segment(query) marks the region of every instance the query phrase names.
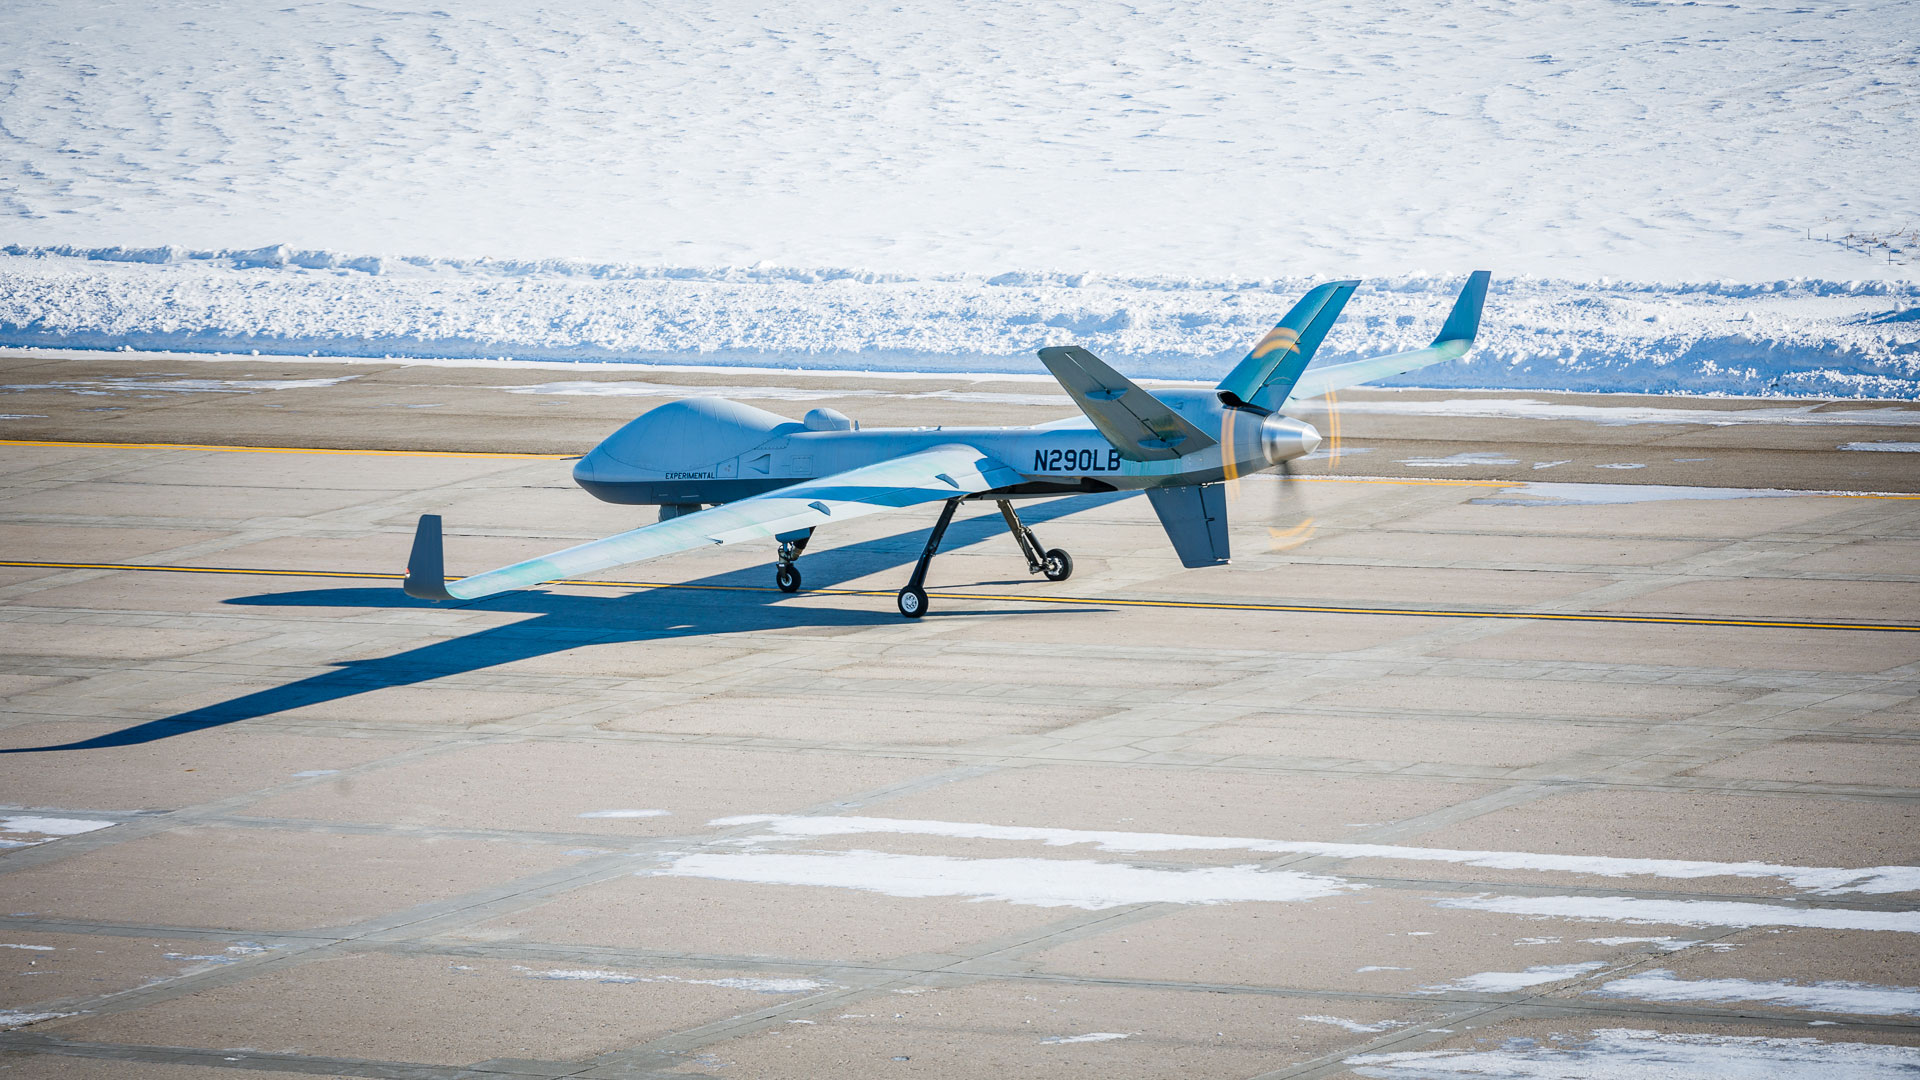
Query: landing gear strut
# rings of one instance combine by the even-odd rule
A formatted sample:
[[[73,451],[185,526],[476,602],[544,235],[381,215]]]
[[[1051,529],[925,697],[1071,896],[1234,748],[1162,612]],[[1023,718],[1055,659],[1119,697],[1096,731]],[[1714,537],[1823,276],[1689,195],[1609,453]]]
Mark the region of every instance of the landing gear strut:
[[[923,584],[930,565],[962,499],[954,498],[946,501],[908,583],[898,594],[897,603],[900,613],[907,618],[920,618],[928,610],[928,598]],[[1063,581],[1070,577],[1073,567],[1072,559],[1065,550],[1056,548],[1043,551],[1037,538],[1021,521],[1008,499],[995,501],[1027,560],[1030,573],[1042,574],[1051,581]]]
[[[799,533],[782,534],[776,538],[779,542],[776,570],[776,585],[782,592],[795,593],[802,587],[802,577],[795,563],[804,551],[813,531],[809,528]]]
[[[997,500],[997,505],[1028,562],[1030,573],[1043,574],[1048,580],[1056,582],[1067,580],[1071,576],[1073,565],[1071,557],[1065,550],[1056,548],[1043,551],[1036,536],[1022,523],[1009,500]]]
[[[902,615],[909,618],[919,618],[925,614],[928,604],[928,598],[923,586],[928,569],[943,537],[955,514],[961,498],[947,499],[907,585],[898,593],[897,606]]]

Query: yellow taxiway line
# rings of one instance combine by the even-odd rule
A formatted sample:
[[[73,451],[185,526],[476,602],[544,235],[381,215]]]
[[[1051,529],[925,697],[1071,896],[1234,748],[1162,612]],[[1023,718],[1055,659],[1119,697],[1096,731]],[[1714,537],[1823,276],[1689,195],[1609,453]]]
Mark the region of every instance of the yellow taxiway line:
[[[1565,612],[1493,611],[1462,609],[1434,609],[1129,598],[977,593],[930,592],[928,597],[955,601],[1177,609],[1462,619],[1488,619],[1619,624],[1920,633],[1920,625],[1696,617]],[[377,572],[0,560],[0,566],[47,569],[91,570],[399,581],[404,574]],[[592,580],[543,581],[540,586],[747,592],[762,593],[779,591],[765,586]],[[893,597],[893,591],[819,588],[806,590],[807,595],[875,597]]]
[[[297,454],[448,458],[488,458],[561,460],[579,458],[578,454],[434,451],[241,446],[235,445],[148,443],[123,443],[45,440],[0,440],[0,446],[59,448],[200,451],[209,452]]]

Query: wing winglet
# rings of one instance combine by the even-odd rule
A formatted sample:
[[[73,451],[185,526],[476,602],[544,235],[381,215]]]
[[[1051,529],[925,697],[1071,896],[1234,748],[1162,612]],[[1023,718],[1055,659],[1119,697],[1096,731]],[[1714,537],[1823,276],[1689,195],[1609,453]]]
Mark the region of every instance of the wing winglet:
[[[442,519],[440,515],[424,514],[419,520],[407,566],[407,572],[403,586],[405,592],[410,596],[435,602],[453,599],[445,584],[442,532]]]
[[[1469,277],[1434,342],[1421,349],[1309,369],[1298,380],[1287,399],[1261,403],[1277,410],[1288,400],[1313,398],[1338,390],[1460,358],[1472,348],[1478,329],[1490,278],[1489,271],[1475,271]]]
[[[1490,271],[1480,270],[1471,273],[1440,332],[1432,344],[1438,346],[1445,342],[1456,341],[1471,343],[1476,336],[1490,278]]]

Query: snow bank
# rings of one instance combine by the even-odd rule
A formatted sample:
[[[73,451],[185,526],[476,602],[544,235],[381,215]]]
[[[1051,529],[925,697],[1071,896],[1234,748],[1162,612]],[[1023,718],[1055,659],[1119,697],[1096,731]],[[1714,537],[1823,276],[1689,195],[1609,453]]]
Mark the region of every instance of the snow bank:
[[[281,248],[245,251],[12,248],[0,255],[0,345],[217,352],[655,362],[892,371],[1034,372],[1034,350],[1049,344],[1081,343],[1136,377],[1217,379],[1313,281],[1309,279],[1212,280],[1019,273],[914,277],[795,268],[692,269],[551,262],[365,259]],[[1496,278],[1477,349],[1468,358],[1385,383],[1437,387],[1889,398],[1920,398],[1920,284],[1810,280],[1668,284]],[[1366,283],[1321,351],[1328,363],[1424,345],[1452,302],[1460,278],[1403,274]]]

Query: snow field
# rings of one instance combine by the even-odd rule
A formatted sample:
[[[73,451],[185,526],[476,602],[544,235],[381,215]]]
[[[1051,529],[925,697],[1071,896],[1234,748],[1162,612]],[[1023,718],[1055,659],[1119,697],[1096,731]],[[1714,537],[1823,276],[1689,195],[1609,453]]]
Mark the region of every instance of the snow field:
[[[524,360],[613,360],[877,371],[1039,372],[1035,349],[1051,344],[1080,343],[1133,376],[1212,380],[1222,376],[1315,279],[1215,280],[1014,273],[991,276],[914,277],[792,269],[667,270],[640,266],[396,260],[369,263],[323,254],[92,250],[65,254],[15,247],[0,255],[0,345],[383,357],[511,357]],[[1496,277],[1475,352],[1462,360],[1386,381],[1384,385],[1876,398],[1920,398],[1920,284],[1817,280],[1669,285]],[[1464,275],[1388,277],[1364,283],[1316,361],[1330,364],[1428,343],[1452,302]]]

